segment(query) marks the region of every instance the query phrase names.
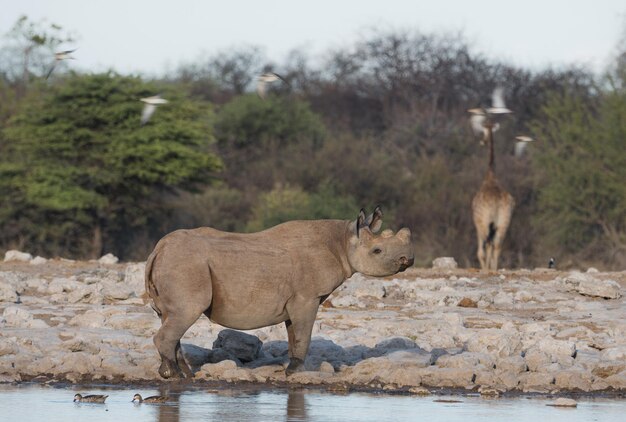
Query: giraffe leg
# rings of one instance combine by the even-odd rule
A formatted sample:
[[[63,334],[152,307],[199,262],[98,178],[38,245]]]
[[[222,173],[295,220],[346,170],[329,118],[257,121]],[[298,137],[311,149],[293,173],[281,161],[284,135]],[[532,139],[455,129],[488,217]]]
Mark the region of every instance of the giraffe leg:
[[[493,270],[494,249],[494,245],[493,241],[490,241],[486,242],[486,269],[491,270]]]
[[[483,269],[483,270],[487,268],[486,265],[487,265],[485,253],[485,247],[486,245],[484,241],[479,239],[477,252],[477,256],[480,264],[481,269]]]
[[[477,257],[479,261],[481,269],[486,269],[485,248],[486,247],[487,231],[481,230],[479,224],[475,223],[477,232]]]

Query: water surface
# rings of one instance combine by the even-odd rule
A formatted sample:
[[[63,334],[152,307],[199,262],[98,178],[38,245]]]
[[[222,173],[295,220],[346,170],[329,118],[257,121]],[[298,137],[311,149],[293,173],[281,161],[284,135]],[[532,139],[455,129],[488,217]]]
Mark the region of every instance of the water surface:
[[[626,400],[614,399],[579,399],[577,409],[546,407],[553,399],[537,397],[524,397],[489,399],[479,397],[457,396],[452,397],[436,396],[421,397],[397,395],[356,393],[340,395],[312,390],[263,390],[190,388],[177,390],[174,386],[166,386],[161,389],[117,387],[108,386],[81,388],[74,386],[0,385],[0,420],[20,422],[31,421],[79,421],[84,422],[113,421],[166,421],[171,422],[204,420],[223,421],[420,421],[460,420],[464,422],[479,421],[587,422],[594,421],[625,421]],[[172,400],[164,404],[132,404],[131,400],[134,392],[146,397],[150,395],[167,395]],[[73,403],[73,395],[78,392],[85,394],[109,394],[105,404]],[[463,401],[460,403],[433,402],[437,399],[451,399]]]

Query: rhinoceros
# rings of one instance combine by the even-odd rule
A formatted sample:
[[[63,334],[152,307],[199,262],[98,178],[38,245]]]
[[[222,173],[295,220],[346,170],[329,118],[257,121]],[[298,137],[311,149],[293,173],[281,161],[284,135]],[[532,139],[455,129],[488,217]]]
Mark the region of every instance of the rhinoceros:
[[[213,322],[229,328],[244,330],[254,329],[284,322],[287,330],[289,363],[286,369],[287,375],[304,369],[304,362],[310,343],[312,329],[319,306],[335,289],[356,272],[372,276],[388,276],[404,270],[413,264],[414,256],[410,230],[404,227],[395,234],[389,229],[377,235],[382,225],[382,211],[379,206],[368,218],[362,209],[356,220],[327,220],[289,221],[260,232],[244,234],[225,232],[206,227],[175,231],[160,239],[147,261],[145,276],[146,291],[152,302],[152,306],[161,319],[161,326],[153,339],[161,358],[159,373],[163,378],[193,377],[192,373],[181,352],[180,338],[203,313]]]

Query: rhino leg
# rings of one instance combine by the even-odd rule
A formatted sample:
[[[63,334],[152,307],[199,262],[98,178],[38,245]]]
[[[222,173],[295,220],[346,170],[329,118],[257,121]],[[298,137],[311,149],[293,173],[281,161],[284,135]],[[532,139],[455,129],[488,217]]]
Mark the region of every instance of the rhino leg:
[[[176,362],[179,366],[183,373],[186,378],[193,378],[193,372],[192,372],[190,367],[187,363],[183,355],[180,341],[179,341],[176,347]]]
[[[160,375],[164,378],[183,378],[184,375],[191,377],[192,373],[183,356],[180,344],[180,339],[188,329],[199,317],[203,313],[200,311],[196,312],[191,308],[178,309],[178,313],[168,312],[168,316],[163,322],[161,327],[154,337],[154,342],[161,357],[162,363],[159,369]],[[181,365],[183,369],[181,372]]]
[[[319,300],[309,302],[296,301],[292,304],[287,303],[287,311],[290,319],[285,322],[288,334],[289,352],[290,362],[286,370],[286,374],[288,375],[305,370],[304,362],[307,354],[310,343],[312,330],[319,305]]]

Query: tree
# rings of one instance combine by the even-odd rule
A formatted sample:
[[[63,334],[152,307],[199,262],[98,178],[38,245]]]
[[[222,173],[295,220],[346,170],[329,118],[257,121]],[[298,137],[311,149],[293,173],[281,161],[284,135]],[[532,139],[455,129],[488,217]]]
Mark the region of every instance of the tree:
[[[257,204],[253,208],[253,215],[247,226],[248,231],[259,231],[290,220],[339,219],[352,219],[357,212],[359,208],[353,198],[349,196],[339,196],[328,186],[322,186],[319,192],[309,194],[298,187],[278,186],[271,191],[264,193],[259,196]]]
[[[161,193],[178,189],[190,190],[209,183],[221,164],[220,160],[210,152],[212,114],[209,106],[186,100],[173,92],[164,93],[171,103],[160,107],[145,126],[140,126],[140,117],[143,105],[138,99],[158,92],[154,84],[145,83],[136,77],[124,77],[109,73],[92,75],[71,75],[62,85],[53,87],[42,96],[32,96],[25,99],[21,107],[4,132],[7,141],[0,162],[0,194],[11,199],[0,204],[0,230],[4,233],[6,228],[20,226],[18,241],[15,234],[3,235],[3,243],[19,241],[46,253],[66,248],[74,256],[99,256],[104,245],[122,255],[126,254],[130,230],[145,231],[162,210]]]
[[[74,36],[65,32],[61,26],[53,23],[49,24],[44,21],[38,22],[32,21],[24,14],[19,18],[11,29],[4,37],[6,41],[3,50],[2,65],[1,70],[9,81],[21,81],[22,89],[27,85],[33,75],[40,77],[46,74],[55,61],[54,55],[55,51],[61,44],[74,41]]]
[[[538,175],[536,188],[539,192],[539,207],[542,211],[538,219],[548,233],[546,237],[548,246],[558,246],[568,253],[587,257],[593,252],[609,265],[620,266],[626,264],[626,151],[623,144],[626,137],[626,93],[619,89],[612,89],[601,94],[596,104],[583,101],[580,96],[556,95],[543,109],[544,118],[535,120],[533,128],[541,142],[538,146],[540,150],[535,170]]]
[[[276,183],[289,182],[283,179],[284,170],[291,160],[306,159],[306,157],[297,157],[289,155],[290,147],[299,146],[309,151],[322,143],[325,135],[325,129],[319,116],[311,111],[307,103],[293,99],[271,96],[265,101],[260,99],[255,95],[244,95],[234,99],[222,107],[217,116],[215,127],[220,155],[224,158],[225,168],[224,177],[230,187],[246,190],[250,185],[265,190],[271,190]]]

